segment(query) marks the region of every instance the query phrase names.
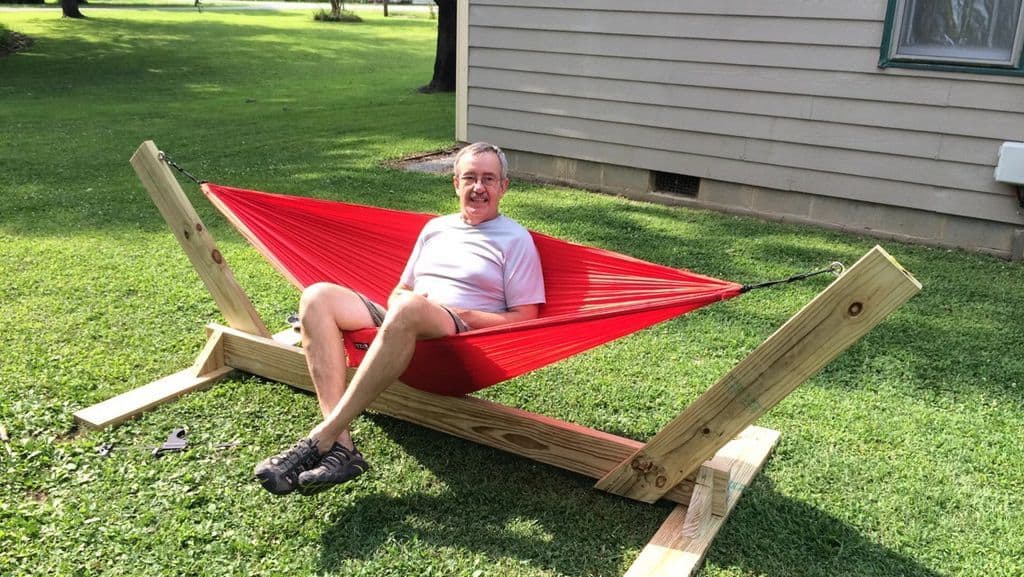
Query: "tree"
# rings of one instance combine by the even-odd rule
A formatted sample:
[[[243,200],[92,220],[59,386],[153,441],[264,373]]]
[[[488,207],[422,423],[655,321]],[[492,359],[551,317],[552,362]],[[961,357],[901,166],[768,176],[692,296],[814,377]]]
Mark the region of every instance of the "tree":
[[[79,4],[79,0],[61,0],[61,5],[63,16],[69,18],[85,18],[85,15],[81,13],[78,6]]]
[[[457,0],[434,0],[438,8],[438,23],[437,38],[433,76],[429,84],[420,87],[419,91],[424,93],[451,92],[455,91],[456,61],[457,5]]]
[[[331,15],[333,19],[340,19],[343,11],[344,11],[344,0],[330,0],[331,8]]]

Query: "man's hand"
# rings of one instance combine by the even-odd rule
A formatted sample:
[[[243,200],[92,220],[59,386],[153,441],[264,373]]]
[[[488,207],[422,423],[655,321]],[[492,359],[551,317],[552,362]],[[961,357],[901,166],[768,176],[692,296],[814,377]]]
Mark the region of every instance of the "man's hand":
[[[488,312],[448,307],[473,329],[479,329],[533,319],[539,315],[539,305],[534,304],[513,307],[502,313]]]

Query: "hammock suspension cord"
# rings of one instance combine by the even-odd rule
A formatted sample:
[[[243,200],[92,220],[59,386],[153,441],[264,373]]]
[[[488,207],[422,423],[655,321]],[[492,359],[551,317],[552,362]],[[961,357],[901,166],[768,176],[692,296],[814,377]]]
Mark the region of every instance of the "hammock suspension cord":
[[[164,152],[160,150],[158,158],[184,175],[197,185],[200,185],[206,182],[205,180],[200,180],[175,162]]]
[[[754,289],[763,288],[780,284],[784,284],[806,279],[818,275],[831,272],[838,276],[844,272],[845,268],[843,264],[839,262],[833,262],[826,268],[794,275],[785,279],[745,285],[741,287],[740,292],[744,293]]]

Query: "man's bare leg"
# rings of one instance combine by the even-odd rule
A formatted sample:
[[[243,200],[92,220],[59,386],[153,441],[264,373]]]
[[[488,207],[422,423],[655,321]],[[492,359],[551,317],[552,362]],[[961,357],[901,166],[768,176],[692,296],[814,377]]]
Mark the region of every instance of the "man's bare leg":
[[[455,326],[449,314],[440,306],[419,295],[406,291],[392,296],[388,308],[388,315],[351,382],[331,411],[322,422],[312,429],[309,436],[315,440],[321,453],[326,452],[340,435],[347,432],[349,424],[363,411],[391,384],[405,371],[412,357],[417,340],[454,334]]]
[[[348,431],[349,424],[389,385],[404,371],[411,358],[417,339],[444,336],[455,332],[454,322],[444,309],[421,296],[405,291],[395,293],[389,302],[390,310],[366,357],[349,385],[345,385],[345,366],[340,328],[363,328],[373,321],[364,303],[355,293],[333,285],[314,285],[302,296],[303,340],[309,347],[307,360],[325,419],[291,448],[256,464],[254,475],[267,490],[276,494],[286,494],[298,489],[304,494],[313,494],[350,479],[366,471],[367,463],[355,449]],[[366,315],[362,324],[357,309]],[[356,308],[352,296],[361,308]]]
[[[305,289],[300,304],[300,313],[303,343],[306,348],[307,362],[316,391],[321,411],[325,416],[332,413],[345,391],[346,366],[341,330],[373,327],[373,320],[363,301],[357,294],[346,288],[326,283],[317,283]],[[313,467],[321,460],[322,451],[318,442],[304,437],[292,447],[257,464],[254,468],[254,476],[266,490],[276,494],[287,494],[299,488],[299,475]],[[346,450],[355,451],[347,427],[335,430],[331,445],[336,441]]]
[[[346,390],[346,363],[341,330],[355,330],[374,326],[373,320],[362,299],[349,289],[328,283],[318,283],[308,287],[302,294],[299,313],[301,324],[302,345],[306,353],[306,360],[315,389],[322,415],[326,418],[333,410]],[[337,434],[335,440],[349,449],[354,448],[347,426]]]

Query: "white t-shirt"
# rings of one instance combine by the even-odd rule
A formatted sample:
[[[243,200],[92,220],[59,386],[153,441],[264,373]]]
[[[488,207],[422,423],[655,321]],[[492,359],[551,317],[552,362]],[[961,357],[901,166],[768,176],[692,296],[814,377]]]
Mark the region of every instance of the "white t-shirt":
[[[502,215],[474,226],[466,224],[458,213],[431,219],[421,231],[401,278],[401,283],[413,287],[414,292],[425,295],[432,300],[452,307],[491,312],[504,312],[512,307],[546,302],[540,259],[529,231],[511,219]]]

